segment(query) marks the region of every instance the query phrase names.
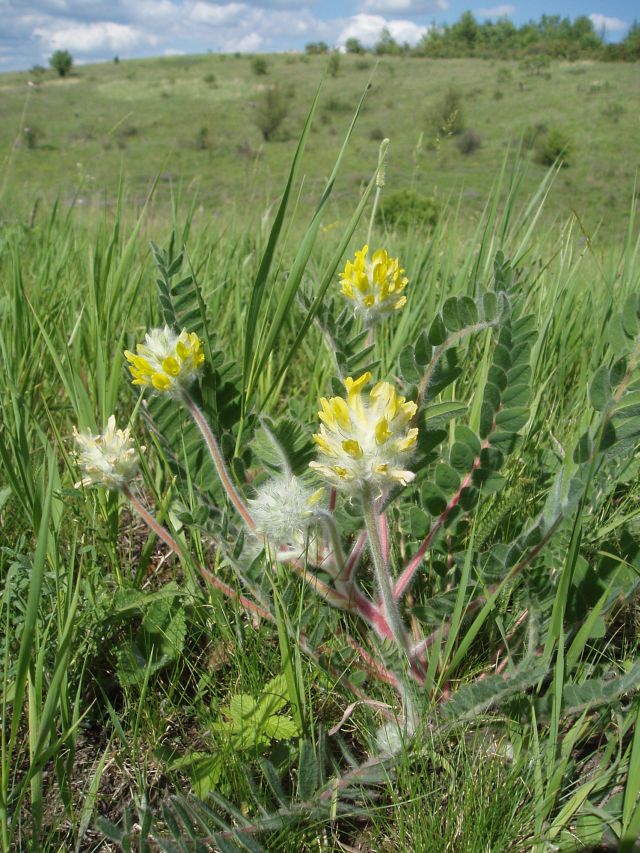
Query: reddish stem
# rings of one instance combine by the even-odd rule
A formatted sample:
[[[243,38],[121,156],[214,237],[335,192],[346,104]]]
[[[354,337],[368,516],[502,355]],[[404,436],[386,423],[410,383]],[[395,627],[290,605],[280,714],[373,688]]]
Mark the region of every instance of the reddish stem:
[[[123,492],[131,504],[148,526],[176,555],[185,560],[190,560],[204,579],[215,588],[229,598],[239,603],[244,609],[257,616],[271,622],[276,622],[271,614],[249,599],[238,593],[186,553],[178,542],[155,518],[130,490],[128,486],[124,486]]]
[[[344,569],[340,578],[341,581],[346,584],[350,583],[353,575],[361,556],[366,543],[366,534],[364,531],[359,534],[345,563]]]
[[[388,532],[388,524],[387,517],[385,512],[381,512],[379,516],[379,526],[381,547],[383,558],[386,565],[388,562],[389,545]]]
[[[350,636],[346,634],[346,639],[348,644],[361,658],[366,671],[380,680],[397,688],[399,685],[399,681],[397,677],[376,660],[361,646]]]
[[[471,484],[474,471],[480,466],[480,454],[474,460],[472,468],[462,481],[457,491],[433,525],[417,551],[400,575],[396,582],[394,589],[394,597],[397,599],[401,597],[410,584],[427,551],[431,545],[436,535],[446,522],[451,512],[459,503],[463,490]],[[489,447],[489,442],[486,438],[482,445],[482,449]]]

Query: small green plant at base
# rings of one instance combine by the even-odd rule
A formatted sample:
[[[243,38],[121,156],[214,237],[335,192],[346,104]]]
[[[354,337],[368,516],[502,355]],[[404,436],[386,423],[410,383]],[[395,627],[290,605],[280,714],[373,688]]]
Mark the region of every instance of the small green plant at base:
[[[289,702],[287,684],[284,675],[279,675],[268,682],[258,697],[243,693],[235,694],[230,703],[219,710],[219,716],[211,725],[215,747],[211,752],[189,752],[172,763],[171,770],[178,770],[188,775],[195,794],[204,799],[210,791],[219,788],[230,751],[247,761],[254,760],[264,755],[274,746],[282,742],[289,742],[301,735],[298,725],[291,716],[283,712]],[[229,792],[223,788],[223,793]]]

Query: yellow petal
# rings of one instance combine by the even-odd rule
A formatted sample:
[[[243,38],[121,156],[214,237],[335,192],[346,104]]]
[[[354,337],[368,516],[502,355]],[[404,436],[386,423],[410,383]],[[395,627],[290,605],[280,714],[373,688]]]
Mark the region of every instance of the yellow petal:
[[[375,426],[375,433],[376,441],[378,445],[382,445],[392,434],[388,427],[388,423],[386,418],[382,418]]]
[[[333,414],[338,424],[345,430],[349,428],[350,424],[350,413],[347,404],[343,398],[339,397],[333,397],[330,402]]]
[[[171,386],[171,381],[169,377],[164,374],[155,372],[151,378],[151,383],[155,389],[161,392],[168,390]]]
[[[352,439],[342,441],[342,450],[350,456],[355,459],[359,459],[363,456],[363,452],[361,446],[356,440]]]
[[[345,387],[349,396],[351,396],[359,393],[364,386],[371,380],[371,373],[367,371],[355,380],[351,377],[347,377],[345,380]]]

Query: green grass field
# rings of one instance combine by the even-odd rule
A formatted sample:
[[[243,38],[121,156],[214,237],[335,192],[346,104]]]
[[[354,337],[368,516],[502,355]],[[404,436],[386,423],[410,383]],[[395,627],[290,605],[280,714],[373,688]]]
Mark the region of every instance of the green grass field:
[[[83,206],[113,206],[120,180],[124,181],[129,199],[140,206],[157,178],[156,203],[165,205],[171,191],[201,204],[203,221],[223,215],[230,206],[244,211],[248,200],[262,209],[279,194],[311,98],[327,65],[325,57],[269,56],[266,75],[254,75],[250,57],[212,56],[132,61],[78,68],[68,80],[25,73],[3,75],[0,150],[7,151],[6,183],[0,205],[26,213],[37,198],[61,198],[67,205],[77,196]],[[640,160],[635,106],[640,92],[635,64],[556,63],[542,76],[521,71],[517,63],[387,57],[380,62],[345,161],[333,214],[340,217],[374,164],[380,138],[391,138],[388,172],[389,186],[397,191],[410,187],[444,201],[460,199],[462,216],[474,222],[491,187],[497,162],[537,125],[561,129],[572,143],[570,167],[562,171],[551,192],[547,211],[563,220],[574,210],[590,236],[600,226],[608,239],[622,236]],[[307,188],[313,197],[331,168],[336,145],[376,64],[372,58],[342,56],[337,76],[325,79],[318,115],[307,150]],[[455,139],[435,130],[429,116],[450,85],[460,89],[463,125],[477,133],[482,147],[467,155],[459,153]],[[263,88],[279,84],[289,104],[289,114],[274,141],[265,144],[253,118]],[[533,162],[523,185],[529,193],[539,183],[545,167]]]
[[[550,78],[525,75],[516,65],[389,58],[381,62],[353,131],[348,128],[374,65],[348,55],[323,87],[310,127],[305,123],[325,61],[295,56],[267,57],[268,75],[255,76],[249,58],[209,56],[82,67],[66,81],[15,74],[1,77],[5,163],[0,178],[0,546],[2,676],[0,766],[0,846],[3,851],[404,851],[454,853],[640,850],[639,470],[640,424],[640,248],[634,182],[640,147],[635,130],[636,65],[553,65]],[[199,335],[205,359],[193,384],[167,396],[133,386],[125,354],[164,323]],[[407,302],[375,325],[340,292],[339,273],[366,241],[401,259]],[[130,431],[140,467],[114,489],[82,486],[74,429],[99,435],[112,415]],[[392,230],[372,217],[380,136],[391,138],[383,194],[413,190],[440,200],[439,222]],[[454,138],[429,136],[427,118],[452,82],[462,91],[465,123],[483,138],[479,150],[463,156]],[[367,390],[323,407],[334,458],[317,443],[319,399],[345,396],[344,380],[368,371],[417,405],[415,415],[397,400],[382,411]],[[517,144],[528,126],[561,127],[575,142],[569,168],[545,168]],[[251,117],[262,86],[278,81],[290,91],[290,113],[275,140],[264,143]],[[329,478],[308,468],[317,459],[338,467]],[[178,359],[156,368],[165,378],[184,368]],[[319,505],[305,496],[325,484]]]

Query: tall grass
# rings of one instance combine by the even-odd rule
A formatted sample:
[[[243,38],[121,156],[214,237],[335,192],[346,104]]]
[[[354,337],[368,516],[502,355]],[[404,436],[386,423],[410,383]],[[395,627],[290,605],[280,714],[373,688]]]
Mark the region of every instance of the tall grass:
[[[191,560],[170,558],[152,534],[141,529],[119,498],[98,492],[89,498],[73,487],[76,476],[69,448],[73,425],[99,430],[113,411],[121,416],[132,409],[132,396],[123,380],[123,348],[159,320],[148,236],[162,247],[186,248],[188,267],[199,283],[219,346],[243,370],[243,415],[294,413],[310,423],[335,371],[332,353],[308,309],[334,290],[335,270],[343,254],[364,241],[355,217],[342,231],[320,229],[328,198],[325,194],[303,242],[281,209],[285,247],[269,241],[265,223],[211,232],[177,204],[169,217],[150,228],[145,207],[134,223],[127,218],[125,188],[116,209],[99,221],[84,222],[56,205],[32,225],[17,222],[0,237],[0,454],[3,480],[0,484],[3,672],[0,828],[3,849],[99,849],[93,822],[99,813],[116,822],[129,804],[141,819],[170,792],[188,786],[221,791],[243,815],[251,801],[251,782],[242,769],[266,755],[283,768],[294,747],[285,741],[233,752],[225,744],[225,710],[239,693],[258,700],[270,677],[285,672],[297,730],[319,741],[354,699],[347,688],[288,642],[300,614],[309,612],[303,590],[285,577],[275,578],[281,616],[280,633],[266,622],[254,627],[237,606],[200,582]],[[633,686],[603,711],[585,710],[561,723],[564,674],[605,656],[624,674],[637,656],[638,604],[608,601],[614,578],[597,599],[585,605],[586,630],[565,638],[562,615],[569,604],[569,589],[559,584],[554,608],[555,630],[543,654],[556,690],[548,722],[512,717],[493,721],[491,742],[473,735],[474,726],[455,725],[423,740],[381,784],[379,803],[363,814],[273,830],[269,849],[331,849],[332,837],[378,849],[478,850],[571,848],[579,821],[581,838],[620,838],[621,850],[631,851],[639,829],[639,712]],[[524,311],[534,313],[541,333],[533,353],[533,405],[521,446],[506,472],[507,486],[474,521],[478,537],[483,523],[516,528],[540,505],[549,485],[541,476],[546,453],[565,458],[588,423],[586,387],[608,350],[607,322],[637,288],[640,277],[640,242],[633,217],[619,243],[600,245],[597,235],[583,235],[578,222],[543,224],[542,211],[555,172],[549,171],[532,198],[521,197],[522,163],[505,160],[475,231],[470,234],[452,203],[434,230],[373,235],[400,258],[410,280],[408,308],[378,335],[374,354],[384,375],[395,375],[401,352],[452,295],[478,295],[491,285],[498,250],[508,259]],[[624,560],[611,544],[637,533],[636,465],[606,507],[585,529],[578,521],[562,560],[567,576]],[[158,443],[156,460],[145,464],[145,487],[159,508],[159,515],[186,543],[172,472]],[[439,649],[462,681],[482,656],[483,634],[463,645],[467,623]],[[370,748],[376,712],[363,705],[342,726],[357,759]],[[457,381],[454,393],[471,395],[486,380],[486,340],[468,344],[473,367]],[[341,622],[316,611],[306,633],[335,634]],[[222,555],[209,553],[205,535],[190,542],[199,558],[224,573]],[[617,792],[619,810],[606,810],[604,780]],[[135,649],[139,669],[123,667],[122,648]],[[638,553],[629,547],[624,557],[638,573]],[[592,756],[600,771],[580,779]],[[109,804],[108,788],[117,791],[118,804]]]

